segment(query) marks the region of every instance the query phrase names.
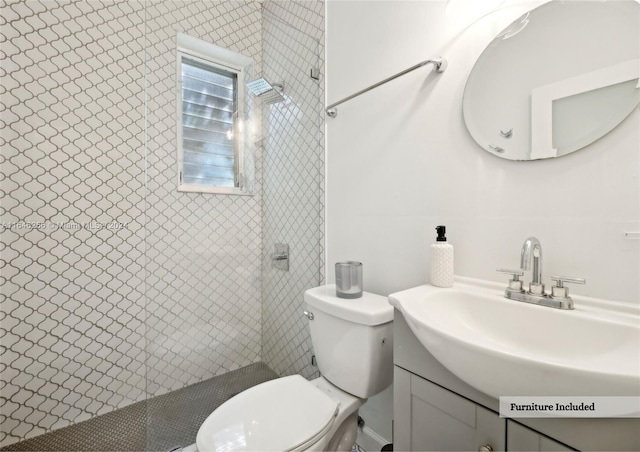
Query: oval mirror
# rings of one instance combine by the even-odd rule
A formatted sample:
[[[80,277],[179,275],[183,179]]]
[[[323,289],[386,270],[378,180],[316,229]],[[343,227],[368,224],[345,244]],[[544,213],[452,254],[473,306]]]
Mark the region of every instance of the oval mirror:
[[[640,101],[639,73],[640,69],[640,6],[633,0],[611,1],[552,1],[528,12],[512,23],[489,44],[473,67],[465,87],[463,101],[464,120],[471,135],[480,146],[494,155],[511,160],[532,160],[559,157],[583,148],[611,131],[635,109]]]

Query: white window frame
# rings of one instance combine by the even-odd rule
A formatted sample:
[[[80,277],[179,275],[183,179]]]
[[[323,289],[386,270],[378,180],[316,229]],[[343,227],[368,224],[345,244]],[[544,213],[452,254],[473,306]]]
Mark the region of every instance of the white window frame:
[[[245,174],[245,144],[240,132],[234,129],[234,137],[238,137],[234,142],[236,161],[236,176],[239,186],[233,187],[227,187],[207,185],[186,184],[182,182],[183,167],[183,143],[182,132],[183,128],[182,107],[182,75],[181,66],[183,57],[187,57],[203,64],[219,68],[223,70],[237,74],[237,110],[235,114],[235,127],[237,127],[237,120],[245,117],[245,89],[244,84],[246,67],[254,63],[252,59],[240,54],[179,32],[176,38],[177,47],[176,56],[176,94],[177,128],[177,191],[182,192],[188,192],[239,195],[254,195],[247,191],[247,182]]]

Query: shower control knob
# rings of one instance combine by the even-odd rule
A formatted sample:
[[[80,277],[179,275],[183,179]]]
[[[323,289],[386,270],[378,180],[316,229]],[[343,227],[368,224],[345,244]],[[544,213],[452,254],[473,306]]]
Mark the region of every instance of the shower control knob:
[[[501,135],[505,138],[511,138],[513,135],[513,128],[510,129],[505,131],[501,130],[499,131]]]
[[[311,312],[307,311],[303,311],[303,314],[310,320],[314,320],[314,314]]]
[[[487,444],[485,445],[483,445],[478,448],[478,452],[493,452],[494,449],[493,449],[491,445]]]

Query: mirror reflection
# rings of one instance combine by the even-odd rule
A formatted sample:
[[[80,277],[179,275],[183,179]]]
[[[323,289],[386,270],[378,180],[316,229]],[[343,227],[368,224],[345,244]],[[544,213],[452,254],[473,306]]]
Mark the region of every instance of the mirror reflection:
[[[586,1],[565,2],[552,1],[528,12],[513,22],[490,43],[473,67],[464,91],[463,108],[465,122],[471,135],[480,146],[494,155],[511,160],[532,160],[559,157],[583,148],[610,132],[634,110],[640,101],[639,69],[640,65],[640,5],[632,0],[598,2]]]

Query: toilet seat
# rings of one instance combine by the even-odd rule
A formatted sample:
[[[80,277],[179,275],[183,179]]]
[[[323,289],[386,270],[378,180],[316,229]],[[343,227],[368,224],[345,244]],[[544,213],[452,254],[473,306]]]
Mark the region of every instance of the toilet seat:
[[[338,412],[339,402],[299,375],[294,375],[269,381],[253,387],[239,394],[226,402],[213,412],[204,422],[198,431],[196,443],[199,452],[244,450],[245,451],[283,451],[304,450],[306,445],[312,445],[330,430]]]

